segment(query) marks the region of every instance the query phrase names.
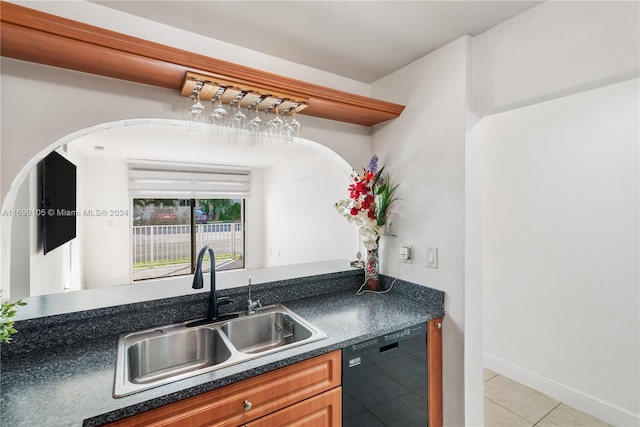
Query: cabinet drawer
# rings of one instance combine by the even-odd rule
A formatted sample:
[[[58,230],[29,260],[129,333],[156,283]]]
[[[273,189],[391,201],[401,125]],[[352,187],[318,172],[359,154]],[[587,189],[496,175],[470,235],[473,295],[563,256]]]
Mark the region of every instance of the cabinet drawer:
[[[249,423],[245,424],[245,427],[278,427],[282,426],[293,427],[337,427],[341,426],[342,418],[342,394],[341,387],[336,388],[288,407]]]
[[[339,350],[320,356],[208,392],[177,402],[110,424],[110,426],[163,426],[170,427],[211,426],[225,427],[241,425],[341,385],[341,359]]]

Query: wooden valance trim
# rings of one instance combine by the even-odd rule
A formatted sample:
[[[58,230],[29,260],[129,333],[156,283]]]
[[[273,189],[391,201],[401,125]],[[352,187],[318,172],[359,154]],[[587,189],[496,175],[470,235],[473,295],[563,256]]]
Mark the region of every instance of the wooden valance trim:
[[[371,126],[399,116],[405,106],[329,88],[213,58],[93,26],[10,3],[0,2],[0,52],[2,56],[167,88],[179,91],[188,71],[221,75],[230,80],[237,79],[259,86],[268,86],[278,88],[284,92],[301,94],[309,99],[309,106],[301,114],[367,126]]]

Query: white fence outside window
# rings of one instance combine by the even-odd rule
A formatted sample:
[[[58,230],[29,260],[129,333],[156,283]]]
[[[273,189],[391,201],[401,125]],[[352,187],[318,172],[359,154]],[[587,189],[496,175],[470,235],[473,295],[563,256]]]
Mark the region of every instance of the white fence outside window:
[[[151,225],[149,226],[132,226],[132,246],[133,280],[169,276],[179,274],[190,274],[191,240],[191,225]],[[230,268],[242,268],[233,261],[244,259],[244,236],[243,223],[215,223],[213,224],[196,224],[196,253],[205,245],[212,246],[216,255],[216,268],[226,265]]]

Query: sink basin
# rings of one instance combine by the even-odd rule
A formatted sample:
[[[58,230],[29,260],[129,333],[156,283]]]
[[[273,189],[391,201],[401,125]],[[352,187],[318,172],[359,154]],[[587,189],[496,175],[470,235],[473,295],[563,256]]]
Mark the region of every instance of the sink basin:
[[[280,304],[263,308],[254,315],[248,316],[241,312],[233,320],[190,327],[185,323],[164,326],[137,332],[123,334],[119,337],[114,390],[114,398],[122,397],[171,382],[201,374],[325,338],[324,333],[284,306]]]
[[[171,333],[158,335],[138,341],[128,347],[127,352],[129,381],[135,384],[145,384],[152,383],[188,372],[216,365],[226,361],[231,357],[231,352],[220,336],[218,330],[207,328],[185,329]]]
[[[227,336],[233,345],[239,352],[251,354],[263,353],[275,349],[309,339],[313,335],[311,330],[283,311],[257,314],[225,323],[221,328],[222,332]]]

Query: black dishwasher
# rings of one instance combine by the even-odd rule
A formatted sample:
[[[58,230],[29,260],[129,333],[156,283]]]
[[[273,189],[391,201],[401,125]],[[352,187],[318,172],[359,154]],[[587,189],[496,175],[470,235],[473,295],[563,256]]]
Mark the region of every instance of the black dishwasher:
[[[403,329],[356,344],[343,349],[342,358],[343,415],[343,427],[423,427],[428,425],[427,394],[427,374],[426,323]]]

